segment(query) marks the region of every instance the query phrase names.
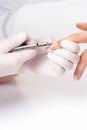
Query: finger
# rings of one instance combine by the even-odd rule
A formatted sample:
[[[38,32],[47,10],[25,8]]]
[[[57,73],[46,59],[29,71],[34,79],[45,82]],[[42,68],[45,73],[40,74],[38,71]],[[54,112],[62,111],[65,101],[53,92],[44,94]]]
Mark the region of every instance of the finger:
[[[27,61],[31,59],[35,56],[36,56],[37,52],[36,50],[25,50],[27,51],[23,51],[11,53],[12,56],[13,54],[13,57],[16,62],[16,63],[21,64],[22,64]]]
[[[87,30],[87,23],[78,23],[77,22],[76,27],[82,30]]]
[[[79,56],[76,54],[64,49],[59,49],[55,51],[54,50],[54,54],[63,58],[64,58],[69,61],[73,63],[73,64],[78,63],[79,59]]]
[[[0,83],[4,83],[16,77],[18,75],[16,74],[7,76],[3,77],[0,77]]]
[[[69,50],[75,53],[78,53],[80,49],[79,45],[74,42],[73,42],[69,40],[63,40],[62,42],[61,40],[61,45],[64,49]]]
[[[54,50],[62,48],[61,47],[60,43],[62,40],[58,41],[57,41],[49,47],[52,48],[50,49]]]
[[[80,58],[80,60],[78,64],[77,65],[74,75],[74,79],[79,80],[81,77],[87,65],[87,50],[85,50],[82,54]]]
[[[0,43],[0,51],[3,52],[8,52],[12,50],[14,48],[20,45],[27,40],[27,34],[23,32],[22,32],[20,33],[19,33],[5,40],[4,39],[1,45]]]
[[[51,64],[57,75],[58,77],[58,75],[61,76],[65,74],[65,70],[63,68],[56,64],[52,62],[51,63]]]
[[[84,32],[76,33],[64,38],[65,39],[62,39],[58,41],[54,44],[51,46],[52,51],[53,50],[61,48],[61,47],[60,43],[64,40],[69,40],[75,42],[79,44],[80,43],[87,43],[87,31]]]
[[[87,31],[83,31],[85,32],[75,33],[65,38],[65,40],[69,40],[77,43],[87,43]]]
[[[56,54],[48,53],[47,57],[53,62],[60,66],[66,70],[69,70],[73,68],[73,64],[65,59],[59,56],[54,55]]]

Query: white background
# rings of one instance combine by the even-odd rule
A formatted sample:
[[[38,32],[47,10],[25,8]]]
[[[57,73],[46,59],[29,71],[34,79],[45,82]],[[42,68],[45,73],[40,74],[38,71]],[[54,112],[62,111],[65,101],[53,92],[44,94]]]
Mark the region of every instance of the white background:
[[[63,77],[53,79],[51,78],[45,78],[36,75],[27,70],[26,74],[24,75],[19,75],[16,79],[6,83],[0,85],[0,130],[56,130],[87,130],[87,89],[86,70],[81,80],[77,82],[73,80],[73,71],[69,72]],[[57,3],[47,4],[39,4],[27,6],[22,9],[17,13],[11,17],[11,18],[8,22],[5,32],[9,35],[11,35],[15,33],[15,32],[24,31],[28,32],[31,35],[36,37],[42,35],[52,35],[56,38],[66,37],[65,36],[74,32],[78,32],[79,30],[75,28],[75,23],[78,22],[86,22],[87,20],[87,8],[86,4],[87,4],[86,0],[80,1],[81,0],[74,1],[76,0],[65,0],[65,2],[61,1]],[[82,47],[81,45],[81,51],[87,47],[83,45]],[[2,36],[2,30],[0,33]],[[1,20],[3,21],[2,17]]]

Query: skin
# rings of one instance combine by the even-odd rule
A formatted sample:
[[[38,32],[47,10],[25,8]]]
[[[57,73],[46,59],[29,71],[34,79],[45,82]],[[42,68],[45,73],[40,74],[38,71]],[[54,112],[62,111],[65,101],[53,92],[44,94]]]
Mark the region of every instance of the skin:
[[[63,40],[70,40],[77,43],[78,44],[82,43],[86,43],[87,45],[87,23],[77,23],[76,26],[78,28],[85,31],[82,32],[73,34],[60,40],[59,40],[51,46],[51,49],[54,50],[61,48],[60,42]],[[87,49],[81,54],[80,59],[80,60],[76,67],[74,74],[74,78],[75,80],[79,80],[82,76],[85,69],[87,65]]]
[[[0,83],[3,83],[12,79],[16,77],[18,75],[14,74],[16,75],[11,75],[3,77],[0,78]]]

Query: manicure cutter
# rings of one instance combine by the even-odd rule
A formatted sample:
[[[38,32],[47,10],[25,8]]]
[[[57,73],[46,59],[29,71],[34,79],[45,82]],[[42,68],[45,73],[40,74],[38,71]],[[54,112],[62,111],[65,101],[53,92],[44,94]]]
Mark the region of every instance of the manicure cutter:
[[[40,47],[49,46],[47,45],[52,45],[54,43],[50,42],[46,42],[48,41],[44,42],[40,42],[28,45],[25,45],[17,47],[11,50],[11,52],[15,52],[24,50],[33,49]]]

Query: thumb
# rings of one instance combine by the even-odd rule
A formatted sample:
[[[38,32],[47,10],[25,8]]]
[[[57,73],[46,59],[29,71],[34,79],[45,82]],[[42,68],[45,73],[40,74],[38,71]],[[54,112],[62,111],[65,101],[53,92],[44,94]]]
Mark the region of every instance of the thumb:
[[[16,63],[21,64],[21,65],[25,62],[31,59],[35,56],[36,56],[37,52],[36,50],[27,50],[23,51],[11,53],[11,56],[13,53],[13,57],[16,61]]]
[[[76,27],[82,30],[87,30],[87,23],[78,23],[77,22]]]

